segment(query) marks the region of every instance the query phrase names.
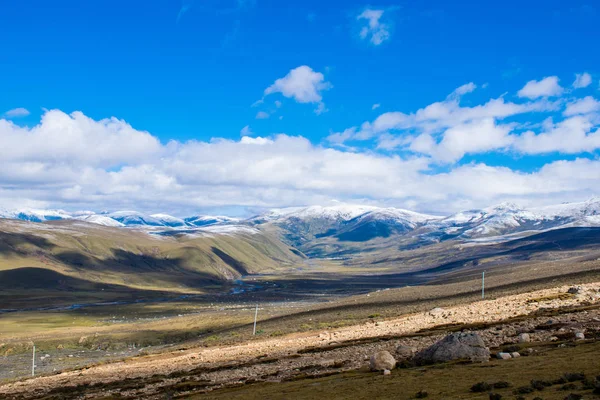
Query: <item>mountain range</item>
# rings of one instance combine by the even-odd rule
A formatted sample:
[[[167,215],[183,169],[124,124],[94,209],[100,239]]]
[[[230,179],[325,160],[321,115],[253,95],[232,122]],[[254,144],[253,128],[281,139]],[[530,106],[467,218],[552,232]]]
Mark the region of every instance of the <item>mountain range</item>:
[[[222,216],[198,215],[180,218],[165,214],[146,214],[135,211],[125,211],[96,213],[87,211],[70,213],[62,210],[38,210],[34,209],[0,210],[0,218],[16,219],[34,222],[41,222],[61,220],[78,220],[113,227],[143,228],[152,231],[179,231],[186,233],[207,229],[216,232],[232,232],[234,227],[263,228],[276,227],[282,236],[295,245],[300,245],[308,241],[329,238],[342,242],[364,242],[378,238],[387,238],[391,236],[410,236],[424,242],[439,242],[451,239],[464,240],[496,240],[508,236],[532,234],[558,228],[573,227],[600,226],[600,198],[593,198],[583,202],[531,208],[523,208],[511,203],[505,203],[487,208],[464,211],[447,216],[429,215],[396,208],[385,208],[370,206],[342,204],[331,206],[316,206],[276,209],[245,219]]]
[[[425,282],[445,274],[468,274],[483,268],[498,271],[538,262],[551,263],[569,259],[573,268],[588,260],[597,260],[600,254],[600,198],[594,198],[587,201],[526,209],[507,203],[482,209],[465,211],[446,216],[423,214],[400,209],[344,204],[276,209],[245,219],[202,215],[179,218],[164,214],[149,214],[133,211],[105,212],[69,212],[58,210],[0,210],[0,289],[32,287],[32,279],[47,269],[52,276],[39,283],[46,288],[53,288],[60,297],[65,290],[86,293],[89,283],[121,295],[126,288],[147,291],[181,291],[218,290],[222,282],[234,282],[243,277],[256,274],[275,274],[285,287],[307,279],[325,268],[329,271],[319,285],[344,276],[359,276],[379,285]],[[63,284],[67,278],[80,280],[70,286]],[[282,279],[287,273],[295,279]]]

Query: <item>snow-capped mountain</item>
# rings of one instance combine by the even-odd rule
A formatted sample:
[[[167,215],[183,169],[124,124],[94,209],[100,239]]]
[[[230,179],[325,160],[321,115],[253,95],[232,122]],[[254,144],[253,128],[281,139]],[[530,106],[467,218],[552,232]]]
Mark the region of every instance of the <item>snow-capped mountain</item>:
[[[75,219],[87,222],[105,226],[118,227],[124,227],[124,224],[116,220],[104,215],[92,214],[88,214],[90,215],[86,215],[74,216]]]
[[[171,216],[172,215],[165,214],[159,213],[161,214],[153,214],[150,216],[154,221],[158,221],[162,226],[177,227],[181,227],[188,226],[184,219],[179,218]]]
[[[242,219],[223,216],[194,216],[192,217],[185,218],[184,223],[190,226],[200,227],[205,226],[220,224],[232,224],[239,223]]]
[[[285,238],[294,244],[299,245],[315,240],[329,238],[342,242],[360,242],[397,235],[421,239],[425,242],[436,242],[450,240],[465,240],[516,235],[522,236],[558,228],[600,226],[600,198],[593,198],[584,202],[529,208],[523,208],[511,203],[505,203],[481,209],[460,212],[444,217],[430,215],[394,208],[384,208],[361,205],[337,204],[330,206],[317,206],[274,209],[246,220],[224,216],[214,216],[198,215],[180,218],[163,213],[147,214],[135,211],[122,211],[98,214],[90,211],[70,213],[62,210],[44,210],[34,209],[6,210],[0,209],[0,218],[18,219],[34,222],[42,222],[65,219],[79,220],[107,226],[157,230],[177,230],[184,232],[213,227],[243,226],[257,228],[272,226],[277,227]],[[216,228],[222,231],[228,228]]]
[[[348,221],[368,214],[380,216],[382,218],[400,218],[417,222],[423,222],[427,220],[439,218],[434,216],[422,214],[406,210],[393,208],[384,208],[372,206],[341,204],[340,205],[328,206],[292,207],[293,208],[273,209],[264,214],[260,215],[254,218],[269,221],[284,221],[294,219],[303,220],[312,219],[339,220]]]
[[[158,219],[151,216],[147,215],[134,211],[120,211],[111,213],[105,215],[121,223],[126,226],[164,226],[162,222]]]
[[[401,234],[412,230],[427,221],[437,219],[438,217],[395,208],[383,208],[371,206],[339,204],[332,206],[314,206],[303,208],[278,209],[270,211],[264,215],[252,219],[256,223],[270,223],[279,227],[285,231],[284,236],[293,243],[299,245],[308,241],[325,237],[333,237],[343,241],[366,241],[378,237],[388,237],[393,234]]]
[[[17,219],[33,222],[40,222],[65,219],[72,217],[66,212],[61,210],[51,210],[29,209],[22,209],[20,210],[4,210],[0,211],[0,217],[4,218]]]
[[[81,211],[70,213],[60,210],[42,210],[30,209],[12,210],[0,209],[0,218],[21,220],[33,222],[41,222],[63,220],[78,220],[105,226],[118,227],[153,228],[185,229],[218,225],[229,225],[241,223],[241,219],[222,216],[196,216],[184,219],[161,213],[149,215],[135,211],[120,211],[108,213],[104,212],[99,214],[89,211]]]
[[[425,229],[430,232],[426,235],[442,240],[457,238],[474,238],[490,236],[498,236],[529,232],[535,233],[552,229],[563,228],[575,226],[600,226],[600,198],[593,198],[584,202],[563,204],[525,209],[511,203],[503,203],[496,206],[482,209],[460,212],[438,220],[428,222]]]

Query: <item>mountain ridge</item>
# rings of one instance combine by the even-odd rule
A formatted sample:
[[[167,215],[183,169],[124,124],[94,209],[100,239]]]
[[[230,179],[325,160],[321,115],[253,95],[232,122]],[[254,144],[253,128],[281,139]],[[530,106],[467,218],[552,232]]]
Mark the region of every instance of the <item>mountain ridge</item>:
[[[162,213],[147,214],[136,211],[121,211],[96,213],[91,211],[69,212],[62,210],[21,209],[15,210],[0,210],[0,217],[40,223],[59,220],[76,220],[113,227],[145,229],[151,231],[179,231],[186,233],[202,230],[232,233],[237,225],[239,229],[276,227],[282,236],[295,245],[326,238],[343,242],[362,242],[395,235],[416,237],[424,242],[439,242],[451,239],[462,240],[539,232],[563,227],[578,226],[600,226],[600,198],[594,197],[582,202],[566,203],[547,206],[523,208],[513,203],[503,203],[489,207],[458,212],[447,216],[425,214],[393,207],[381,207],[340,203],[332,206],[314,206],[273,209],[246,219],[225,216],[197,215],[181,218]]]

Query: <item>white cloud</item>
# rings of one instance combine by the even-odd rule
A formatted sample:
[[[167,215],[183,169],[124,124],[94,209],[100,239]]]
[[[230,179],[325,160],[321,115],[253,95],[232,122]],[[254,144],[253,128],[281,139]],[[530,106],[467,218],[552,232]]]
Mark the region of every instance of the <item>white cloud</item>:
[[[240,141],[240,143],[245,144],[262,145],[273,144],[273,141],[267,138],[259,137],[254,138],[246,136],[244,136]]]
[[[251,129],[249,125],[247,125],[243,127],[240,132],[240,136],[252,136],[254,133]]]
[[[374,104],[373,103],[372,110],[374,110],[378,109],[381,105],[378,103]]]
[[[315,114],[320,115],[328,111],[329,111],[326,107],[324,103],[323,102],[319,102],[321,103],[318,103],[317,108],[314,110]]]
[[[86,165],[104,167],[110,167],[127,161],[132,162],[141,162],[160,155],[164,150],[159,140],[147,132],[136,130],[124,121],[114,118],[97,121],[87,117],[80,112],[75,112],[70,115],[58,110],[49,110],[43,116],[40,124],[30,129],[20,127],[6,120],[0,120],[0,159],[7,161],[18,159],[24,161],[41,162],[59,160],[71,165]]]
[[[268,113],[263,111],[259,111],[256,115],[256,119],[266,119],[270,117],[270,113],[269,115]]]
[[[279,93],[288,98],[292,98],[301,103],[318,103],[315,113],[320,114],[326,110],[324,103],[322,101],[322,91],[328,90],[333,86],[325,80],[323,73],[316,72],[308,66],[304,65],[293,69],[284,77],[278,79],[263,92],[265,96],[275,93]]]
[[[340,132],[331,132],[327,139],[330,143],[335,144],[342,144],[346,141],[352,138],[356,133],[356,129],[357,128],[354,127],[346,129],[344,131]]]
[[[584,98],[578,99],[568,104],[562,115],[569,116],[580,114],[587,114],[596,112],[600,112],[600,101],[595,100],[592,96],[588,96]]]
[[[536,99],[516,103],[508,102],[502,97],[489,100],[483,104],[466,107],[460,104],[462,96],[475,90],[477,86],[472,83],[461,86],[450,93],[444,101],[435,102],[412,113],[396,111],[383,113],[373,120],[365,122],[359,127],[352,127],[339,132],[332,132],[328,138],[329,142],[342,148],[347,141],[374,140],[376,149],[398,150],[412,154],[428,156],[433,164],[457,163],[467,154],[479,154],[492,151],[525,154],[542,154],[553,153],[576,154],[593,152],[600,148],[600,102],[590,96],[568,101],[561,99],[554,101],[548,100],[545,96],[551,93],[543,79],[540,87],[527,86],[527,94]],[[551,118],[546,118],[543,123],[538,122],[539,115],[532,118],[531,113],[550,113],[560,121],[554,123]],[[506,119],[521,115],[519,122]],[[553,79],[545,82],[558,82]],[[562,116],[558,113],[563,107]],[[544,92],[543,98],[538,98]]]
[[[576,74],[576,76],[575,81],[574,81],[572,86],[576,89],[580,88],[584,88],[588,86],[592,83],[592,78],[590,74],[586,72],[585,72],[581,74]]]
[[[323,74],[312,70],[309,66],[304,65],[293,69],[284,77],[278,79],[264,91],[265,95],[276,93],[281,93],[286,97],[293,98],[300,103],[319,103],[322,99],[321,91],[331,89],[331,84],[325,81]]]
[[[562,94],[564,90],[559,84],[559,79],[555,76],[549,76],[551,77],[546,77],[539,81],[533,80],[529,81],[522,89],[518,91],[518,96],[526,98],[533,99],[544,97],[558,96]]]
[[[440,161],[452,163],[458,161],[466,154],[482,153],[493,150],[507,148],[512,142],[513,138],[509,134],[511,128],[507,125],[497,125],[493,118],[487,118],[458,125],[448,129],[444,132],[441,140],[438,144],[429,134],[423,134],[411,145],[411,149],[416,152],[427,154]]]
[[[428,134],[439,133],[446,129],[474,121],[485,119],[502,119],[524,113],[554,111],[559,108],[560,103],[554,102],[544,99],[522,103],[506,102],[503,97],[488,100],[485,104],[466,107],[460,105],[461,96],[475,90],[476,84],[468,83],[457,88],[443,101],[433,103],[410,114],[397,111],[380,114],[373,122],[364,122],[359,129],[354,127],[354,135],[344,135],[345,140],[368,140],[390,131],[426,133]],[[343,137],[338,136],[334,139],[338,141]],[[395,141],[399,143],[403,141]]]
[[[597,128],[593,130],[594,124],[592,121],[593,116],[574,116],[555,124],[551,124],[542,132],[538,134],[532,131],[528,131],[519,136],[515,141],[514,147],[522,153],[531,154],[539,154],[555,152],[574,154],[585,152],[590,152],[600,148],[600,132]]]
[[[19,108],[12,109],[4,113],[4,117],[9,118],[13,118],[24,117],[30,115],[30,112],[26,109],[21,107]]]
[[[357,20],[362,21],[364,20],[365,24],[360,31],[360,37],[364,40],[369,40],[371,44],[378,46],[390,38],[390,26],[381,22],[381,19],[384,13],[384,10],[369,9],[365,9],[361,14],[357,16]]]
[[[457,96],[461,96],[472,92],[478,87],[472,82],[470,82],[459,87],[453,91],[452,95]]]
[[[454,90],[444,99],[411,112],[386,112],[371,121],[329,135],[326,142],[335,148],[315,145],[302,136],[276,135],[256,138],[249,125],[242,127],[239,140],[216,138],[209,141],[161,142],[149,132],[141,131],[116,118],[94,120],[79,112],[68,114],[58,110],[46,111],[37,126],[22,127],[5,118],[0,120],[0,205],[6,207],[33,204],[39,207],[100,210],[125,208],[186,214],[199,208],[232,206],[251,207],[271,207],[325,203],[334,199],[344,201],[367,200],[400,207],[409,205],[418,209],[447,211],[488,205],[500,201],[517,199],[522,202],[566,201],[599,194],[600,159],[579,158],[571,161],[557,160],[528,173],[474,162],[463,166],[456,163],[466,155],[495,151],[513,154],[570,154],[592,158],[600,146],[600,102],[591,96],[550,101],[546,97],[510,102],[501,97],[468,106],[461,105],[462,97],[476,89],[475,84],[469,83]],[[312,92],[293,83],[292,71],[276,87],[298,102],[316,103],[317,111],[326,111],[319,90]],[[345,142],[373,139],[371,149],[347,147]],[[325,83],[322,76],[312,85]],[[268,112],[276,112],[277,103]]]

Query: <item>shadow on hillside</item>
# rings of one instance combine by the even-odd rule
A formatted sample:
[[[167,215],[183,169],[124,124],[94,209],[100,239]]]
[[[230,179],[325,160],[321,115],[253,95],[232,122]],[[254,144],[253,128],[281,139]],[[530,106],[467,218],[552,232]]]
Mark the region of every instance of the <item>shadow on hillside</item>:
[[[84,303],[124,301],[129,302],[137,301],[141,299],[156,299],[160,297],[172,297],[181,296],[180,294],[163,291],[141,290],[122,285],[99,283],[66,275],[53,270],[33,267],[25,267],[0,271],[0,309],[18,309],[22,311],[44,309],[51,309],[62,306]]]
[[[6,232],[0,232],[0,255],[7,256],[24,256],[33,254],[36,250],[26,248],[25,246],[34,246],[43,251],[52,249],[56,246],[45,238],[30,234]]]
[[[239,261],[223,251],[215,247],[211,247],[212,252],[217,256],[224,262],[240,274],[243,275],[247,275],[248,271],[246,266],[243,262]]]
[[[180,257],[172,258],[166,258],[145,254],[137,254],[120,249],[112,249],[113,257],[103,259],[75,251],[67,251],[59,253],[54,256],[58,261],[79,271],[86,271],[93,270],[106,273],[110,272],[126,274],[144,274],[149,277],[155,277],[158,282],[162,281],[193,288],[198,288],[206,285],[222,283],[225,281],[207,272],[192,270],[187,267],[184,259]]]

